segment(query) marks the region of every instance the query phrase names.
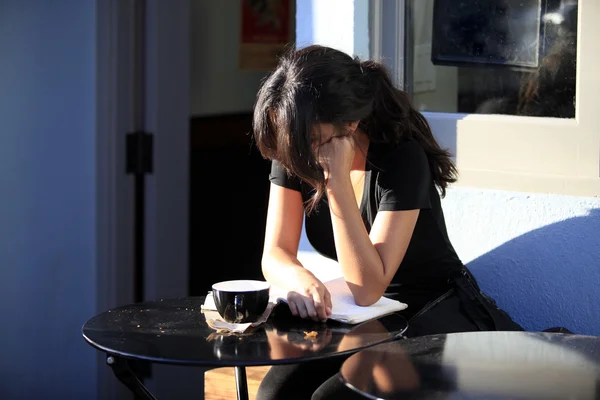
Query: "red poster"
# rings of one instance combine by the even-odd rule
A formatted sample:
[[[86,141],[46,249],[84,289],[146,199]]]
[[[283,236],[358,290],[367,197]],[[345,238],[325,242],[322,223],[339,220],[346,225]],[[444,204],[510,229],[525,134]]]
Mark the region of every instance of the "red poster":
[[[240,69],[269,70],[276,66],[278,56],[293,39],[292,24],[295,12],[292,8],[292,0],[241,0],[242,10],[241,45],[240,50]]]

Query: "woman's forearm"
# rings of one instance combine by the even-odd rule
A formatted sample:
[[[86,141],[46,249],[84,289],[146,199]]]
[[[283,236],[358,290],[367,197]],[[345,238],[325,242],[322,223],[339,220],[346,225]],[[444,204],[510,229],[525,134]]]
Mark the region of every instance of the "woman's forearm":
[[[355,197],[350,177],[328,182],[327,191],[337,256],[345,279],[349,286],[358,305],[371,305],[379,299],[385,290],[384,267],[380,256],[372,243],[364,224]]]
[[[297,284],[299,276],[306,273],[311,274],[310,271],[306,270],[296,256],[280,248],[272,248],[265,252],[262,259],[262,271],[266,280],[273,285],[285,290],[292,291],[298,291]]]

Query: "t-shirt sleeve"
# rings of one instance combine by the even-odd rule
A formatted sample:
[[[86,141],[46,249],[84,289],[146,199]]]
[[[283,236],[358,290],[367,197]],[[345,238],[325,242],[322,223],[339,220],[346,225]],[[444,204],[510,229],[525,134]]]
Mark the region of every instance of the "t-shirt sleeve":
[[[381,192],[379,211],[394,211],[420,209],[431,209],[430,192],[434,188],[430,169],[426,153],[417,142],[406,142],[386,160],[384,168],[379,174],[378,182]]]
[[[301,184],[299,179],[293,176],[289,176],[281,164],[277,161],[273,160],[271,164],[271,171],[269,177],[270,182],[280,186],[301,192]]]

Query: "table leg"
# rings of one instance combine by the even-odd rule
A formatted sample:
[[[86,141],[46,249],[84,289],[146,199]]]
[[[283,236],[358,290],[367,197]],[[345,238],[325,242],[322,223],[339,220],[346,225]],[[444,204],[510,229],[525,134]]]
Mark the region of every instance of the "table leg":
[[[247,382],[246,371],[244,366],[235,366],[235,374],[237,393],[237,400],[248,400],[248,389]]]
[[[116,356],[108,355],[106,360],[107,364],[111,367],[116,377],[130,390],[136,395],[136,399],[153,400],[157,400],[143,384],[129,367],[127,360]]]

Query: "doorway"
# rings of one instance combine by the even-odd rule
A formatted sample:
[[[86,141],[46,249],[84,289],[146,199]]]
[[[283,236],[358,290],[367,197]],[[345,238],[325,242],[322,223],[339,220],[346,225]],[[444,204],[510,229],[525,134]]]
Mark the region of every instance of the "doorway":
[[[214,282],[232,279],[264,279],[260,265],[262,253],[269,186],[270,162],[262,158],[252,142],[252,109],[261,80],[266,76],[268,70],[252,70],[240,67],[240,48],[243,14],[242,1],[215,2],[191,1],[190,60],[190,238],[189,272],[190,295],[205,295]],[[295,5],[291,1],[290,20],[295,19]]]
[[[241,1],[229,1],[224,4],[200,1],[165,2],[161,0],[138,0],[130,2],[107,0],[99,3],[98,66],[99,109],[98,158],[98,220],[103,222],[98,239],[98,307],[100,311],[135,301],[204,294],[214,281],[235,278],[262,278],[260,267],[269,182],[268,175],[270,165],[252,146],[250,133],[252,108],[257,89],[267,71],[242,71],[237,68]],[[154,364],[144,383],[158,396],[177,393],[177,398],[195,397],[203,389],[202,370]],[[144,176],[143,207],[136,207],[134,200],[134,177],[126,172],[126,134],[140,129],[152,136],[152,171]],[[115,378],[100,356],[98,360],[98,381],[102,398],[130,398],[129,394]],[[135,254],[134,226],[142,218],[144,223],[142,241]],[[136,274],[137,264],[142,265],[142,274]],[[135,107],[140,107],[144,112],[136,114]],[[133,216],[136,211],[140,212],[136,221]]]

